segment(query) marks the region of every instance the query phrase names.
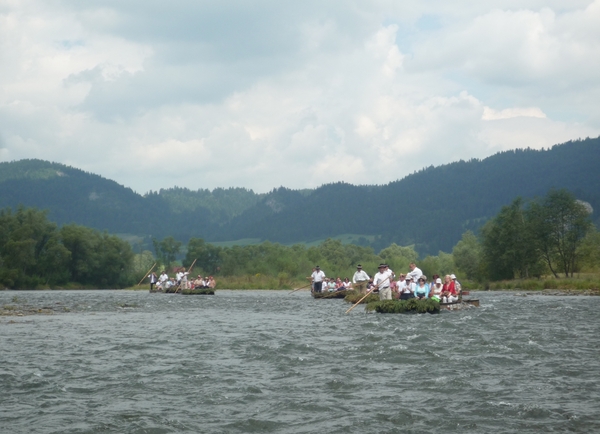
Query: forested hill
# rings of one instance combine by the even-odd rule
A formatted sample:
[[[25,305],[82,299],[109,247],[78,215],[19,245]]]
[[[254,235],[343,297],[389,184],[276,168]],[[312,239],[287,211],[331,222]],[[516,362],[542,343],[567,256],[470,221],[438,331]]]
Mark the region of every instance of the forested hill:
[[[355,186],[344,183],[328,184],[314,190],[301,191],[278,188],[267,194],[258,194],[243,188],[193,191],[181,188],[167,189],[142,196],[110,180],[58,164],[35,160],[0,163],[0,207],[23,205],[49,209],[49,218],[61,224],[73,222],[116,233],[127,233],[160,238],[171,234],[185,242],[191,237],[199,237],[211,241],[220,241],[253,238],[285,243],[309,241],[346,234],[370,236],[369,243],[377,249],[394,242],[401,245],[415,244],[419,253],[435,253],[439,250],[449,251],[467,229],[475,230],[517,196],[528,198],[545,195],[550,188],[567,188],[579,199],[589,202],[595,210],[600,209],[600,179],[597,168],[600,164],[600,138],[570,142],[544,150],[520,150],[503,152],[482,160],[461,161],[437,167],[426,168],[395,182],[382,186]],[[594,212],[593,218],[598,226],[600,213]]]

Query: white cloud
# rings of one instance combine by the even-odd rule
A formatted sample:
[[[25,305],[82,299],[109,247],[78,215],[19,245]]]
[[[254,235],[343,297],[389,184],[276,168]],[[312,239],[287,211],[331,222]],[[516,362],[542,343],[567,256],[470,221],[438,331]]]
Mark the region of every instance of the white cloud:
[[[51,3],[35,0],[12,2],[0,0],[0,159],[39,158],[62,162],[112,178],[141,192],[176,185],[194,188],[245,186],[264,192],[281,185],[293,188],[314,187],[326,182],[387,183],[428,165],[478,157],[514,147],[545,147],[575,138],[600,135],[600,76],[600,0],[563,2],[555,0],[424,2],[357,1],[351,8],[346,2],[264,2],[239,4],[191,2],[165,3],[70,1]]]
[[[483,110],[482,120],[492,120],[507,119],[517,117],[523,117],[546,118],[546,116],[541,109],[537,107],[521,108],[509,108],[498,111],[486,106]]]

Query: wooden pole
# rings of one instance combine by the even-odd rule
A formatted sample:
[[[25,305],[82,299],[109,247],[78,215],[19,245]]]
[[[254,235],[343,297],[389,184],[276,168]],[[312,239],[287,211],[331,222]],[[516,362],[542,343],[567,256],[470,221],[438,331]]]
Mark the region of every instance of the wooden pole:
[[[352,310],[359,304],[373,291],[380,286],[379,285],[379,284],[375,285],[361,298],[361,299],[345,312],[346,314],[350,312]],[[384,283],[387,280],[389,280],[390,276],[389,276],[380,283]]]
[[[196,258],[191,265],[188,270],[188,274],[190,273],[193,267],[197,260]],[[181,284],[179,284],[176,289],[174,293],[176,294],[180,288]]]
[[[138,284],[138,286],[142,283],[145,278],[149,275],[152,270],[153,270],[157,263],[154,263],[154,264],[151,268],[144,276],[140,281]]]
[[[295,292],[308,287],[312,285],[312,282],[307,285],[296,289],[295,289],[288,294],[289,295]]]

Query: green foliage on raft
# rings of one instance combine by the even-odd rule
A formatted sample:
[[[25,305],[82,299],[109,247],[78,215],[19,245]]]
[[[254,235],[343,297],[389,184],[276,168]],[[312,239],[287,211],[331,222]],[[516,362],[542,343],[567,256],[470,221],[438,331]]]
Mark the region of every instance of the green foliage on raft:
[[[368,303],[365,309],[368,312],[374,311],[380,313],[440,313],[440,304],[432,299],[427,299],[421,300],[414,298],[407,300],[392,300],[376,301]]]
[[[349,303],[355,304],[356,303],[365,295],[356,291],[354,291],[346,295],[346,296],[344,300]],[[370,293],[365,299],[361,301],[361,304],[365,304],[377,301],[379,301],[379,297],[378,294],[376,294]]]
[[[344,298],[350,293],[352,293],[356,291],[342,290],[340,291],[328,292],[315,293],[314,291],[312,294],[313,298],[318,299],[339,299]]]

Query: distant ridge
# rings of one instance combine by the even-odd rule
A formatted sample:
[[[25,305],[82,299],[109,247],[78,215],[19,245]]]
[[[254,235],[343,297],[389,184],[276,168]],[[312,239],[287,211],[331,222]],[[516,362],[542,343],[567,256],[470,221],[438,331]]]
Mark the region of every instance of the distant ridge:
[[[250,238],[286,243],[307,242],[345,234],[365,235],[364,242],[379,250],[393,242],[403,245],[414,244],[421,254],[449,251],[467,229],[475,230],[517,196],[528,198],[544,195],[551,188],[566,188],[575,194],[577,198],[590,203],[595,210],[600,209],[600,138],[566,142],[545,150],[522,149],[502,152],[481,160],[460,161],[436,167],[429,167],[383,186],[356,186],[345,183],[327,184],[313,190],[292,190],[282,187],[265,194],[257,194],[246,188],[188,190],[183,188],[164,189],[142,196],[111,180],[57,163],[38,160],[24,160],[0,164],[0,207],[15,207],[20,204],[49,210],[49,218],[60,224],[74,222],[110,232],[160,238],[171,235],[185,242],[191,237],[201,237],[208,241],[223,241]],[[598,225],[600,213],[594,212],[593,218]]]

